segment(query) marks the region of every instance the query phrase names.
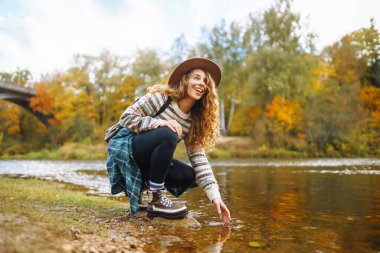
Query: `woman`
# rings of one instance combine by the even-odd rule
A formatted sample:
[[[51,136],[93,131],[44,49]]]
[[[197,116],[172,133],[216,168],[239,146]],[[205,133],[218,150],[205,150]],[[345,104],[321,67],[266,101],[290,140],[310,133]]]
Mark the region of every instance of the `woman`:
[[[231,219],[230,213],[220,196],[219,189],[210,165],[205,155],[204,148],[213,147],[219,130],[218,107],[216,90],[221,80],[221,70],[217,64],[207,58],[191,58],[180,63],[171,74],[167,85],[157,85],[148,89],[148,93],[124,111],[117,126],[111,127],[107,132],[106,136],[116,134],[109,141],[108,149],[107,168],[111,184],[111,193],[116,194],[123,191],[129,196],[132,214],[139,209],[147,208],[148,217],[183,218],[188,212],[186,206],[166,197],[166,188],[177,197],[186,190],[193,187],[197,184],[203,188],[209,199],[215,206],[221,219],[228,225]],[[173,158],[173,154],[179,140],[184,140],[191,166]],[[120,127],[122,129],[115,134]]]

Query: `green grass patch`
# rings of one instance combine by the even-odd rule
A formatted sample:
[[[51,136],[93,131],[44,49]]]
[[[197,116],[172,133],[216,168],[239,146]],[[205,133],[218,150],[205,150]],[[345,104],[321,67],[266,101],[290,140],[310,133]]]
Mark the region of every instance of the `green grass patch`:
[[[105,159],[107,154],[107,146],[103,143],[95,145],[88,144],[72,143],[68,143],[59,148],[58,153],[61,158],[61,159],[70,160],[74,159],[89,160],[96,160]]]
[[[130,206],[128,204],[118,201],[103,197],[93,196],[89,196],[82,192],[72,191],[68,189],[66,184],[35,179],[5,178],[0,178],[0,226],[0,235],[5,240],[0,240],[0,249],[4,249],[7,252],[38,252],[45,251],[48,247],[52,251],[62,251],[62,244],[73,239],[69,229],[73,227],[83,230],[87,230],[104,237],[108,235],[108,230],[107,226],[98,226],[99,221],[105,224],[116,217],[123,217]],[[20,241],[16,238],[21,238]]]
[[[99,209],[118,208],[125,211],[127,205],[107,198],[87,195],[82,192],[76,192],[66,189],[66,184],[34,179],[8,178],[0,178],[0,193],[1,191],[0,200],[4,203],[10,203],[8,206],[17,207],[17,205],[24,205],[26,201],[31,204],[42,204],[38,207],[48,207],[60,205],[83,207],[90,207]],[[6,211],[7,205],[0,205],[0,211]]]
[[[59,155],[57,151],[58,150],[51,150],[43,149],[43,150],[32,152],[31,152],[24,154],[10,155],[4,154],[6,155],[1,156],[1,158],[6,159],[31,159],[35,160],[42,159],[55,159],[60,156]]]
[[[103,143],[97,144],[97,145],[77,143],[66,143],[58,149],[50,150],[45,149],[38,151],[30,152],[23,154],[17,154],[13,155],[7,154],[3,154],[0,159],[36,159],[65,160],[105,160],[107,153],[107,146]]]
[[[239,159],[262,158],[307,158],[307,153],[305,152],[296,151],[284,149],[270,149],[265,146],[258,148],[253,148],[252,141],[250,138],[244,137],[221,137],[218,143],[216,144],[214,149],[206,152],[208,157],[211,159]],[[174,157],[181,160],[186,161],[188,160],[185,147],[182,141],[177,147],[174,154]]]

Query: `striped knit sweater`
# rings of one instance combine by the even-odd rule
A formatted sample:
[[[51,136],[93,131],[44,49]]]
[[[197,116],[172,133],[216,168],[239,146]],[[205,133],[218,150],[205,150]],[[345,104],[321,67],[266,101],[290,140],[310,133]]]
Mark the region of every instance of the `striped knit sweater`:
[[[138,134],[143,132],[158,128],[161,122],[167,120],[175,120],[183,127],[182,136],[180,136],[180,140],[184,140],[186,137],[189,131],[191,123],[191,119],[190,114],[186,114],[179,109],[177,102],[173,101],[168,106],[161,114],[154,118],[153,117],[163,105],[168,98],[166,94],[158,92],[152,94],[149,93],[142,97],[135,103],[126,109],[122,115],[119,122],[123,126]],[[210,201],[212,201],[216,198],[220,198],[219,188],[211,167],[205,154],[205,149],[193,150],[188,147],[185,142],[186,149],[190,162],[195,173],[197,184],[204,189]]]

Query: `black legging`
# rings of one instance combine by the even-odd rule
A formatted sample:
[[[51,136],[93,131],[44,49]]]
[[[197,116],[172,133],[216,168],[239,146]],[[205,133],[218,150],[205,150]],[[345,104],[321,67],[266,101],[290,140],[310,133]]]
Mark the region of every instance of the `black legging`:
[[[132,144],[134,158],[141,171],[144,182],[149,180],[155,183],[165,183],[165,186],[170,187],[187,187],[193,185],[195,182],[195,174],[191,166],[173,158],[173,154],[178,142],[178,135],[167,127],[162,127],[135,135]]]

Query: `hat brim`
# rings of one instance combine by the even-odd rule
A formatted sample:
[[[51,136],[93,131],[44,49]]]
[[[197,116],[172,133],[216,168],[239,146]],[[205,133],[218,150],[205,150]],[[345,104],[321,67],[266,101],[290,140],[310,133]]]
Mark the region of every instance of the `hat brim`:
[[[198,58],[191,58],[184,61],[175,67],[175,68],[171,74],[168,81],[168,85],[172,87],[178,85],[183,75],[194,69],[201,69],[205,71],[209,72],[214,81],[216,89],[218,87],[221,81],[222,75],[222,73],[220,67],[216,63],[211,60],[204,58],[196,57]]]

